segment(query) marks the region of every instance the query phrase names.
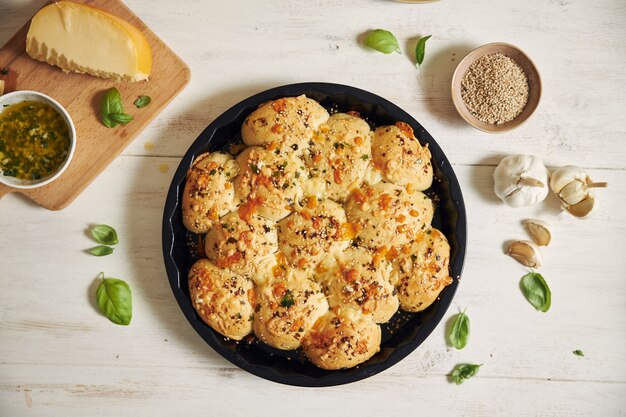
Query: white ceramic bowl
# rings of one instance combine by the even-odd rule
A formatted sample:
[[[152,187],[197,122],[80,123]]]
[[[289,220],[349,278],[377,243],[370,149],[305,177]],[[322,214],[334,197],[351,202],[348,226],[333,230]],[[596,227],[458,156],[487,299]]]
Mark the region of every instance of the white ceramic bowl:
[[[70,116],[63,106],[50,97],[40,92],[23,90],[13,92],[0,96],[0,114],[6,108],[5,106],[27,101],[37,101],[46,103],[53,107],[64,119],[69,129],[70,139],[70,148],[67,156],[65,160],[58,170],[46,176],[36,180],[24,180],[13,177],[5,176],[0,173],[0,183],[4,184],[11,187],[21,189],[33,189],[50,183],[59,177],[66,169],[69,165],[73,156],[76,145],[76,135],[75,126]]]

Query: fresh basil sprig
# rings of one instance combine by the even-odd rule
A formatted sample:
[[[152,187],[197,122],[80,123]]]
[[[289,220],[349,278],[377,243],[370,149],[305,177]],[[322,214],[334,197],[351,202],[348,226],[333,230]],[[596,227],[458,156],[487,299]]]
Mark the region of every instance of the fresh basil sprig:
[[[458,314],[457,315],[449,334],[449,341],[451,345],[457,349],[463,349],[467,344],[469,336],[470,330],[470,321],[464,310],[464,311]]]
[[[113,253],[113,249],[109,246],[103,245],[99,245],[89,250],[89,253],[95,256],[105,256]]]
[[[582,350],[576,349],[578,350],[574,350],[573,353],[574,354],[581,357],[584,357],[584,352],[583,354]]]
[[[134,104],[137,108],[141,108],[145,107],[150,104],[151,100],[151,98],[150,96],[142,95],[143,96],[139,96],[134,102]]]
[[[462,384],[465,380],[475,376],[482,364],[478,365],[479,364],[459,364],[455,366],[452,372],[452,378],[454,382],[458,385]]]
[[[102,123],[109,128],[112,128],[120,124],[125,124],[133,120],[132,116],[124,113],[120,92],[114,87],[105,92],[100,108]]]
[[[386,30],[382,29],[377,29],[370,32],[365,39],[365,45],[380,52],[387,54],[394,52],[400,53],[400,47],[398,42],[395,36],[390,32]]]
[[[423,37],[418,41],[416,46],[415,51],[416,66],[419,67],[423,62],[425,54],[425,49],[426,41],[433,35],[430,35]]]
[[[546,282],[540,273],[530,272],[522,277],[520,283],[520,287],[526,299],[538,310],[543,312],[547,312],[551,305],[551,292]]]
[[[94,226],[91,230],[91,234],[94,239],[99,243],[105,245],[114,245],[119,243],[118,236],[116,231],[113,227],[103,224]]]
[[[132,318],[132,296],[130,288],[125,281],[115,278],[105,278],[103,272],[99,276],[102,280],[97,288],[96,295],[97,303],[100,310],[109,320],[118,325],[128,325]]]

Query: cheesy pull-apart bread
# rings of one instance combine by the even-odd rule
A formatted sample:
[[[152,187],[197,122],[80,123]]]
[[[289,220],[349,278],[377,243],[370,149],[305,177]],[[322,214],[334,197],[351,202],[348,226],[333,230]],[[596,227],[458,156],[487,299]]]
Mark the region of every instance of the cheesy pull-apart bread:
[[[218,267],[206,259],[201,259],[194,264],[189,272],[188,283],[192,304],[201,319],[222,335],[235,340],[239,340],[252,332],[252,323],[255,300],[255,289],[252,281],[246,277]]]
[[[302,341],[302,349],[311,362],[322,369],[333,370],[353,367],[366,361],[380,350],[381,336],[381,329],[370,316],[360,314],[347,308],[343,308],[336,311],[332,310],[320,317]]]
[[[270,101],[261,105],[244,120],[241,131],[243,142],[248,146],[260,146],[275,147],[281,151],[290,150],[300,152],[307,147],[309,141],[320,125],[330,117],[327,110],[314,100],[302,95],[297,97],[286,97]]]
[[[269,219],[277,221],[287,216],[291,211],[294,204],[301,199],[303,194],[302,187],[303,176],[301,167],[303,163],[298,157],[292,154],[277,154],[259,147],[248,147],[236,159],[240,169],[234,183],[238,198],[242,201],[239,211],[240,216],[247,221],[254,214],[258,214]]]
[[[188,172],[182,199],[182,216],[185,227],[189,230],[196,233],[206,233],[220,217],[234,210],[238,206],[233,185],[233,181],[238,171],[237,163],[229,154],[218,152],[201,154],[196,158]]]
[[[380,323],[387,322],[395,313],[398,309],[399,303],[395,293],[395,289],[390,282],[391,265],[384,254],[359,247],[351,247],[338,255],[336,266],[325,273],[321,283],[332,307],[348,306],[358,310],[367,315],[371,315],[375,322]]]
[[[433,173],[430,151],[427,146],[422,146],[409,125],[403,122],[399,122],[394,125],[380,127],[375,130],[372,141],[372,154],[374,166],[380,170],[383,180],[400,185],[412,184],[417,190],[424,191],[432,185]]]
[[[399,250],[393,264],[392,280],[397,290],[397,294],[400,301],[400,306],[404,311],[415,312],[422,311],[431,305],[446,286],[452,283],[452,278],[449,274],[450,247],[446,238],[439,230],[433,228],[419,234],[414,241]]]
[[[410,190],[405,187],[382,182],[372,185],[365,185],[361,188],[352,190],[349,196],[345,206],[348,221],[357,225],[359,230],[357,237],[358,243],[373,249],[383,246],[395,246],[405,244],[412,240],[417,233],[430,227],[434,212],[433,202],[424,194],[418,191]]]
[[[221,218],[208,233],[205,240],[205,250],[207,257],[219,267],[228,269],[239,274],[250,276],[256,272],[258,266],[264,258],[275,253],[278,249],[277,232],[275,222],[257,215],[250,217],[247,222],[241,219],[238,212],[232,212]]]
[[[347,249],[353,236],[350,235],[344,210],[338,203],[328,200],[319,201],[313,197],[309,197],[304,207],[290,215],[278,223],[279,239],[280,249],[290,263],[297,268],[315,268],[322,258],[330,254],[334,254]]]
[[[319,317],[326,313],[328,309],[328,303],[319,284],[308,279],[305,273],[291,268],[282,263],[274,266],[274,276],[257,286],[257,293],[254,317],[254,333],[260,340],[273,347],[286,350],[299,348],[302,339]]]
[[[311,142],[306,158],[312,175],[323,180],[326,184],[327,198],[340,202],[344,201],[350,190],[358,186],[364,178],[371,156],[371,131],[369,125],[361,118],[343,113],[338,113],[331,116],[326,123],[322,124]]]

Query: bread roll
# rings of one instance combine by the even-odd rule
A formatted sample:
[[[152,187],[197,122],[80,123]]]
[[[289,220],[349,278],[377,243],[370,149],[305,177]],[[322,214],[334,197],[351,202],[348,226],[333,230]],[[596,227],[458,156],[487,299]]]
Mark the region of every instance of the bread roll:
[[[232,212],[221,218],[208,233],[205,240],[205,250],[207,257],[219,267],[229,269],[236,273],[248,276],[252,276],[263,258],[275,253],[278,249],[278,242],[275,222],[268,219],[255,215],[250,218],[248,222],[244,221],[237,212]]]
[[[244,120],[241,131],[243,142],[249,146],[270,146],[284,152],[288,150],[299,152],[305,149],[318,127],[329,118],[328,112],[316,101],[302,95],[297,97],[289,97],[281,98],[262,104]]]
[[[424,194],[418,191],[407,191],[408,188],[387,183],[379,183],[374,185],[365,185],[360,189],[352,190],[345,206],[348,221],[357,225],[358,230],[357,239],[358,243],[373,249],[383,246],[397,246],[406,244],[416,236],[418,232],[425,230],[430,226],[434,212],[432,201]]]
[[[314,137],[307,156],[307,161],[313,176],[321,178],[326,183],[327,198],[340,202],[344,201],[350,190],[360,185],[362,181],[371,158],[371,131],[369,125],[361,118],[343,113],[338,113],[331,116]]]
[[[188,230],[197,233],[206,233],[219,218],[238,207],[232,182],[238,171],[237,164],[230,155],[220,152],[205,153],[196,157],[187,175],[182,201],[182,213],[183,223]]]
[[[422,233],[412,242],[405,247],[399,250],[399,254],[393,264],[392,281],[396,288],[401,308],[406,311],[413,312],[423,311],[433,303],[445,287],[453,282],[449,274],[450,247],[445,236],[438,230],[433,228]]]
[[[251,280],[228,270],[219,268],[207,259],[201,259],[194,264],[189,273],[188,282],[191,300],[193,306],[203,321],[216,331],[226,337],[236,340],[240,340],[252,331],[253,307],[255,303],[255,290]]]
[[[381,336],[381,329],[370,317],[354,313],[350,314],[348,309],[341,309],[339,313],[330,311],[316,321],[313,327],[302,340],[302,349],[311,362],[322,369],[331,370],[336,370],[344,368],[350,368],[365,362],[380,350]]]
[[[379,127],[375,130],[372,141],[372,148],[373,164],[380,170],[384,180],[400,185],[412,184],[415,189],[421,191],[425,190],[431,186],[433,178],[433,172],[430,151],[427,146],[422,146],[415,136],[412,128],[407,123],[399,122],[395,125]]]

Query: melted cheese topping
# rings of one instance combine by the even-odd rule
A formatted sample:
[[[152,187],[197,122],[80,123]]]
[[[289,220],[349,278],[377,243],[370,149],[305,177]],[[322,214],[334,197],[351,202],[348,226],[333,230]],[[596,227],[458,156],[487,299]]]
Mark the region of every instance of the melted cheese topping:
[[[211,194],[202,209],[224,202],[230,204],[230,214],[214,209],[208,214],[222,216],[203,223],[210,229],[205,242],[206,254],[226,276],[236,275],[249,280],[238,282],[242,289],[254,283],[253,332],[263,342],[280,349],[294,349],[302,345],[304,352],[317,367],[335,369],[355,366],[369,359],[380,349],[381,330],[377,323],[386,323],[400,307],[408,311],[421,311],[433,302],[444,287],[449,284],[449,248],[442,233],[430,228],[435,209],[432,202],[422,191],[433,181],[429,149],[421,146],[407,123],[379,127],[373,135],[368,124],[355,113],[330,115],[316,101],[300,96],[274,100],[264,104],[247,117],[242,127],[242,138],[247,146],[233,162],[222,156],[219,166],[233,165],[236,175],[232,182],[211,182]],[[187,184],[193,193],[210,168],[204,162],[189,174]],[[224,330],[211,317],[205,311],[200,316],[219,332]],[[234,191],[226,191],[230,183]]]

